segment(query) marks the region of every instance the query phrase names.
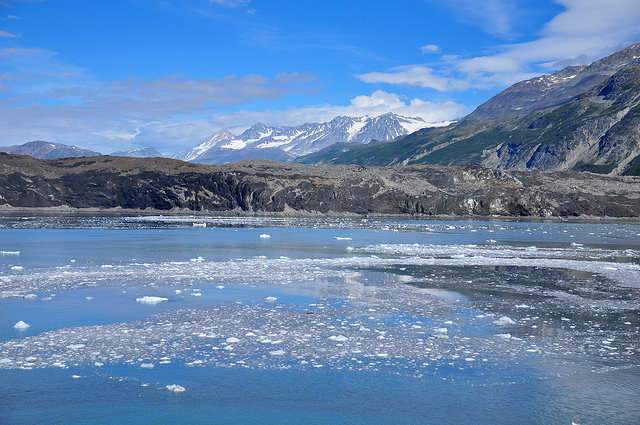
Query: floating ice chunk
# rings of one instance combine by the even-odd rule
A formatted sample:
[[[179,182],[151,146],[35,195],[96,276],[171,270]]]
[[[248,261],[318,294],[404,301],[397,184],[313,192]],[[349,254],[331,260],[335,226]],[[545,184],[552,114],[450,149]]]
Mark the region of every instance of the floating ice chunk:
[[[341,241],[350,241],[353,239],[350,237],[335,237],[336,240]]]
[[[86,296],[85,299],[89,301],[93,300],[95,298],[92,296]]]
[[[512,319],[507,316],[503,316],[493,322],[495,324],[499,326],[502,326],[513,325],[517,323]]]
[[[512,338],[512,335],[509,333],[502,333],[494,335],[499,338],[508,340]]]
[[[182,290],[178,289],[176,289],[175,291],[175,295],[176,294],[178,295],[182,293]]]
[[[271,235],[263,233],[258,236],[262,239],[267,239],[271,238]]]
[[[30,326],[29,324],[21,320],[16,323],[15,322],[14,328],[21,331],[28,329]]]
[[[235,343],[239,343],[240,341],[241,340],[235,337],[228,337],[226,340],[227,343],[231,344]]]
[[[104,366],[104,363],[100,362],[94,362],[94,366],[96,367],[100,367]]]
[[[343,335],[333,335],[328,337],[329,340],[337,342],[344,342],[348,340],[348,337],[347,337]]]
[[[110,264],[104,264],[100,266],[101,268],[106,269],[113,268],[114,266]]]
[[[148,369],[152,369],[156,366],[152,363],[143,363],[139,366],[142,368]]]
[[[142,296],[144,297],[136,298],[136,302],[143,304],[152,305],[153,305],[168,301],[168,299],[163,297],[153,296]]]
[[[271,351],[268,353],[272,356],[283,356],[285,353],[285,351],[281,350],[274,350],[276,351]]]
[[[19,251],[0,251],[0,255],[13,255],[15,256],[20,255],[21,252]]]
[[[82,377],[79,375],[71,375],[71,378],[75,379],[79,379]]]
[[[201,256],[197,256],[199,257],[192,258],[188,261],[193,262],[199,263],[204,262],[204,258]]]
[[[269,296],[264,299],[265,302],[269,302],[272,303],[277,301],[278,299],[277,297]]]
[[[448,334],[448,329],[444,327],[440,327],[438,328],[434,328],[434,333],[443,334]]]
[[[216,288],[219,289],[223,289],[226,287],[223,285],[217,285]]]
[[[206,223],[194,222],[193,224],[192,222],[192,227],[202,228],[206,228],[207,226],[207,224]]]
[[[23,266],[15,265],[13,266],[11,266],[10,269],[14,271],[21,271],[25,268]]]
[[[180,385],[174,384],[169,384],[171,385],[166,385],[165,388],[169,391],[176,393],[181,393],[186,391],[186,388]]]
[[[80,343],[78,344],[71,344],[67,346],[68,349],[73,350],[79,350],[85,347],[85,344],[80,344]]]
[[[28,294],[24,296],[24,299],[31,300],[37,299],[39,297],[35,294]]]

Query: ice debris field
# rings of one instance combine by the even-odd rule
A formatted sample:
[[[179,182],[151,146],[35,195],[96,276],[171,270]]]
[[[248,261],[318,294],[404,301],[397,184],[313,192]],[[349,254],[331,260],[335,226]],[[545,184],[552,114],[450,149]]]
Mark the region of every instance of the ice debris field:
[[[169,366],[278,369],[326,368],[355,371],[387,371],[415,376],[436,373],[442,368],[473,369],[491,365],[544,362],[555,366],[540,372],[551,376],[564,366],[581,363],[595,370],[635,367],[640,363],[640,318],[639,314],[640,254],[634,234],[622,232],[632,243],[615,246],[571,241],[564,230],[555,229],[556,244],[509,243],[490,238],[511,224],[457,224],[391,223],[356,224],[376,232],[449,232],[474,239],[476,243],[381,243],[359,242],[357,234],[339,235],[327,233],[323,243],[334,243],[324,255],[304,255],[306,250],[293,250],[295,255],[284,255],[280,249],[265,255],[198,255],[184,260],[79,264],[72,259],[48,267],[21,262],[29,250],[4,247],[0,282],[0,302],[21,299],[25,303],[55,303],[57,294],[90,288],[119,288],[132,302],[150,310],[141,320],[60,328],[22,336],[31,327],[29,316],[15,321],[16,336],[0,342],[0,369],[68,368],[122,364],[150,370]],[[244,291],[272,291],[258,300],[232,299],[192,308],[183,303],[186,297],[200,297],[239,288]],[[146,217],[115,220],[115,228],[126,224],[159,226],[186,223],[190,232],[208,231],[191,225],[197,218]],[[268,225],[269,231],[256,227],[253,243],[276,244],[279,238],[277,218],[241,224]],[[306,222],[310,229],[346,228],[348,221]],[[231,228],[241,225],[233,218],[208,218],[201,222]],[[596,230],[617,238],[619,228],[602,226]],[[4,224],[11,230],[27,227],[17,219]],[[531,229],[542,224],[516,225],[519,235]],[[128,288],[137,288],[141,296],[126,295]],[[304,295],[303,301],[289,301],[291,294]],[[161,305],[171,307],[159,313],[152,310]],[[167,391],[185,391],[176,383]],[[101,302],[88,296],[86,301]]]

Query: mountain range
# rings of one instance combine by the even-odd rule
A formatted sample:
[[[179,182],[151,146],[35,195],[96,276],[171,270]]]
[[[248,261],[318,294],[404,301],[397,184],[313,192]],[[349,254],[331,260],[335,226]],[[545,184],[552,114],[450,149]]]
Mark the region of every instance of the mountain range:
[[[429,123],[418,117],[407,117],[392,113],[388,113],[373,117],[366,116],[358,117],[339,116],[328,122],[316,123],[307,123],[296,126],[271,126],[259,123],[237,135],[224,130],[215,133],[180,158],[184,160],[207,164],[220,164],[242,160],[266,159],[286,162],[321,150],[337,143],[348,145],[360,145],[367,144],[373,140],[390,141],[423,128],[447,125],[451,123]]]
[[[442,128],[426,128],[395,140],[391,143],[372,143],[368,145],[337,144],[298,159],[304,163],[391,165],[396,164],[474,164],[500,169],[535,170],[575,170],[618,175],[640,175],[640,44],[635,44],[589,65],[568,67],[557,72],[520,82],[508,88],[481,105],[469,115],[453,125]]]
[[[41,141],[33,141],[20,145],[16,145],[0,147],[0,152],[21,155],[27,155],[42,159],[55,159],[67,157],[74,157],[93,156],[100,155],[100,153],[75,146]]]
[[[374,117],[354,117],[340,116],[324,123],[308,123],[296,126],[271,126],[259,123],[238,134],[223,130],[213,134],[189,151],[175,158],[195,163],[220,164],[245,160],[269,160],[315,164],[393,165],[400,164],[477,165],[498,169],[557,171],[572,170],[617,175],[640,175],[640,44],[635,44],[589,65],[571,66],[554,73],[537,77],[514,84],[479,106],[470,114],[457,122],[429,123],[421,119],[389,113]],[[4,152],[29,155],[43,159],[99,155],[99,153],[74,146],[38,141],[0,148]],[[138,148],[111,154],[115,156],[156,157],[162,155],[153,148]]]

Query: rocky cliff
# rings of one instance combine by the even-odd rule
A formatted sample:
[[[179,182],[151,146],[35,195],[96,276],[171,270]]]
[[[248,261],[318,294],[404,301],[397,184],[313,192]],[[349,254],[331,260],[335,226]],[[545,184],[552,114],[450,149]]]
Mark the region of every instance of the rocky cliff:
[[[181,209],[215,212],[304,214],[308,213],[403,214],[426,215],[579,216],[640,217],[640,177],[609,177],[586,173],[561,172],[555,173],[510,172],[470,166],[458,167],[423,165],[400,167],[328,166],[309,166],[263,162],[251,162],[225,166],[202,166],[163,158],[126,158],[105,156],[44,161],[25,156],[0,154],[0,205],[7,207],[46,207],[156,209],[161,210]]]

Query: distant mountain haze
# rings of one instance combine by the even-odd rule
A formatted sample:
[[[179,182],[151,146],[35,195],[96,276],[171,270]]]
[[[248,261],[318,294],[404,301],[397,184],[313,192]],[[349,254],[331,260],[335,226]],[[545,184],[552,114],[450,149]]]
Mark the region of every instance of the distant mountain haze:
[[[0,152],[4,152],[12,154],[27,155],[41,159],[54,159],[70,157],[96,156],[101,154],[97,152],[69,145],[40,141],[33,141],[21,145],[17,145],[0,147]]]

